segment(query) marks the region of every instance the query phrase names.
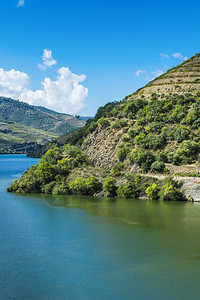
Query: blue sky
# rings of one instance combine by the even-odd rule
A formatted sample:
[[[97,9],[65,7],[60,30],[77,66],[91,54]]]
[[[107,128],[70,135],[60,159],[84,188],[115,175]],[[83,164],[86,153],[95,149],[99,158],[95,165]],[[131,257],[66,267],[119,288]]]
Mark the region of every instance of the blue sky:
[[[0,95],[11,96],[32,104],[41,104],[60,111],[84,115],[94,115],[98,107],[110,101],[119,100],[141,87],[157,75],[182,62],[186,57],[190,57],[199,51],[200,47],[199,33],[200,29],[200,4],[196,1],[168,1],[164,2],[158,1],[103,1],[31,0],[10,0],[1,2],[0,19],[1,32],[0,47]]]

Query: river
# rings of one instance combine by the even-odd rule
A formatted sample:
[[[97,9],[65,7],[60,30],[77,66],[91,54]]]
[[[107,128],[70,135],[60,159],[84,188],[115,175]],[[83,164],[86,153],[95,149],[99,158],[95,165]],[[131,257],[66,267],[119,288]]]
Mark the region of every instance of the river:
[[[101,299],[200,299],[200,203],[194,203],[162,202],[125,199],[100,198],[80,196],[25,195],[6,193],[6,187],[26,169],[32,164],[37,163],[37,159],[27,158],[23,155],[0,155],[0,299],[30,299]]]

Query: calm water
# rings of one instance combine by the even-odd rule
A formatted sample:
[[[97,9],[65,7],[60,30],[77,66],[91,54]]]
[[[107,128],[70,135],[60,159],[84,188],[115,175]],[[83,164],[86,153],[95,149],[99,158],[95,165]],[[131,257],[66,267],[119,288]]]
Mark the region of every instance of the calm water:
[[[50,196],[38,195],[18,195],[5,193],[6,187],[30,165],[36,163],[37,159],[27,158],[22,155],[0,155],[0,299],[164,299],[200,299],[200,204],[190,203],[166,203],[136,200],[114,199],[107,199],[88,197]]]

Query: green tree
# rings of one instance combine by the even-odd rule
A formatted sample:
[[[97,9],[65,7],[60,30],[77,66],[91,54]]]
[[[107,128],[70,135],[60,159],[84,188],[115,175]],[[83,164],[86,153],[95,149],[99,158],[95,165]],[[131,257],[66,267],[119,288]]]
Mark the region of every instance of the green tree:
[[[89,195],[95,195],[93,194],[98,193],[101,187],[101,185],[97,178],[94,176],[89,177],[86,181],[87,191]]]
[[[148,187],[145,191],[147,195],[150,200],[158,200],[159,198],[159,196],[160,188],[154,183]]]
[[[163,173],[165,169],[165,163],[162,161],[156,161],[152,163],[151,166],[151,170],[156,173]]]
[[[103,189],[106,194],[107,198],[108,197],[116,196],[116,191],[117,187],[116,186],[116,182],[115,178],[111,177],[107,177],[104,182],[103,185]]]

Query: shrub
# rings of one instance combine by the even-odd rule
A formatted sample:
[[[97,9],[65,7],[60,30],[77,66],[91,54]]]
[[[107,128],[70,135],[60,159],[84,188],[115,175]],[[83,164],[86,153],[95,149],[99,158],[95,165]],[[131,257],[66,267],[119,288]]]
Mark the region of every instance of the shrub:
[[[150,139],[149,140],[149,148],[155,150],[159,149],[164,147],[166,143],[166,139],[165,134],[161,134],[157,135],[153,137]]]
[[[85,178],[79,177],[74,180],[69,182],[68,185],[69,183],[69,189],[72,194],[77,194],[86,195],[88,194],[87,185],[87,180]]]
[[[122,169],[123,171],[124,166],[125,165],[121,162],[122,163],[118,162],[114,164],[112,170],[113,175],[118,176],[122,175],[121,174]]]
[[[163,184],[159,194],[161,200],[170,201],[187,201],[187,199],[184,194],[180,191],[181,183],[179,183],[171,178],[173,177],[166,177],[163,182]]]
[[[129,137],[125,134],[123,134],[121,138],[124,143],[129,142]]]
[[[194,141],[186,140],[181,143],[180,144],[178,150],[177,149],[176,154],[183,157],[196,159],[199,151],[200,151],[200,147],[198,143]],[[183,160],[182,157],[181,160]]]
[[[115,121],[114,120],[111,124],[111,128],[116,129],[120,127],[119,124]]]
[[[128,134],[131,139],[133,139],[138,133],[138,131],[131,128],[128,130]]]
[[[136,145],[145,146],[147,140],[147,136],[143,133],[141,133],[134,138],[134,142]]]
[[[128,101],[124,106],[123,111],[123,115],[128,118],[130,119],[134,119],[134,118],[136,114],[139,110],[139,109],[144,108],[147,104],[148,102],[144,100],[140,99],[137,99],[133,101]]]
[[[121,120],[120,119],[119,124],[121,127],[126,127],[127,125],[127,121],[125,120]]]
[[[103,185],[103,189],[105,192],[107,197],[108,197],[116,196],[116,182],[115,178],[111,177],[107,177],[104,182]]]
[[[105,128],[109,126],[110,124],[108,120],[105,118],[104,117],[100,118],[97,122],[97,123],[100,127]]]
[[[89,177],[86,181],[87,191],[87,193],[90,195],[95,195],[93,194],[98,193],[101,187],[101,185],[97,178],[94,176]]]
[[[157,153],[156,160],[159,161],[163,161],[165,163],[168,161],[167,156],[167,152],[165,151],[158,151]]]
[[[188,132],[187,128],[177,128],[177,130],[175,132],[174,136],[177,142],[179,143],[183,142],[182,141],[187,139],[189,135],[189,130]]]
[[[156,173],[163,173],[165,169],[165,163],[161,161],[156,161],[152,163],[151,166],[151,170]]]
[[[52,165],[47,162],[43,162],[45,163],[39,163],[38,166],[39,178],[41,183],[47,183],[53,180],[53,179],[55,175],[55,170]]]
[[[46,194],[51,194],[53,189],[56,184],[56,182],[54,181],[52,182],[51,182],[47,184],[42,187],[42,192]]]
[[[59,182],[61,183],[58,183],[54,186],[52,190],[52,194],[57,195],[64,195],[69,193],[69,188],[67,184],[63,182]]]
[[[159,196],[160,188],[154,183],[148,187],[145,191],[147,195],[150,200],[158,200],[159,198]]]
[[[130,182],[128,182],[124,184],[119,186],[117,190],[117,195],[122,198],[135,198],[139,197],[140,193],[140,189],[138,188],[134,182],[128,181]]]
[[[151,168],[152,163],[155,161],[155,155],[149,151],[137,152],[139,151],[133,150],[130,154],[130,160],[134,163],[138,164],[141,168],[143,172],[146,172],[150,170]]]
[[[124,146],[122,147],[117,151],[116,155],[120,162],[123,162],[125,160],[127,155],[129,151],[127,147]]]

